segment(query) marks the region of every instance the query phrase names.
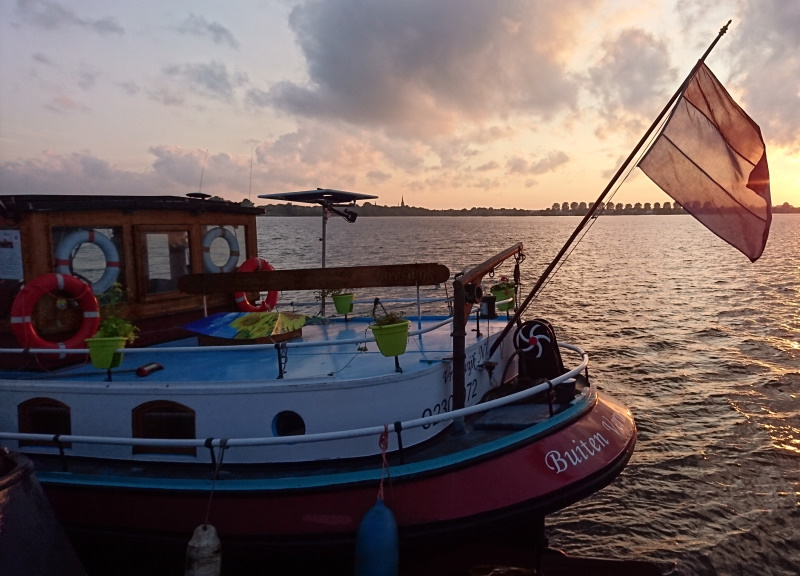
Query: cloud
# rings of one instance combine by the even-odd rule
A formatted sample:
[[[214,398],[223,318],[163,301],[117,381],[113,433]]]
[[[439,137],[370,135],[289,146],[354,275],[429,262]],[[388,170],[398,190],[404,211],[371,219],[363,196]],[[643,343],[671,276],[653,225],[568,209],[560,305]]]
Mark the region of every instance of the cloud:
[[[52,60],[47,56],[38,52],[32,55],[32,60],[37,63],[42,64],[46,66],[53,66]]]
[[[167,195],[184,195],[198,190],[202,174],[202,192],[237,200],[248,196],[251,175],[250,156],[234,157],[225,153],[211,153],[198,149],[189,149],[168,145],[150,147],[151,163],[145,170],[136,172],[115,165],[100,156],[85,151],[62,155],[46,152],[35,159],[0,162],[0,186],[6,194],[48,194],[55,190],[63,194]],[[391,164],[368,138],[359,131],[343,132],[315,125],[301,128],[297,131],[256,146],[252,177],[252,189],[258,193],[305,188],[312,184],[328,187],[374,187],[392,180]]]
[[[379,185],[391,179],[392,175],[386,172],[378,170],[372,170],[366,173],[366,178],[369,184],[374,186]]]
[[[124,30],[113,18],[109,17],[98,19],[88,19],[80,17],[71,9],[66,7],[59,3],[46,0],[17,0],[17,12],[23,21],[34,26],[49,30],[54,30],[65,27],[74,26],[95,32],[102,35],[107,34],[123,34]]]
[[[245,102],[246,106],[258,109],[263,108],[269,108],[271,105],[271,99],[268,92],[256,88],[252,88],[246,91]]]
[[[587,0],[565,4],[552,0],[533,3],[520,0],[489,2],[481,0],[414,0],[386,3],[363,0],[307,0],[292,10],[290,24],[308,63],[309,84],[283,81],[273,85],[268,93],[271,102],[281,110],[300,117],[343,120],[356,125],[386,128],[402,134],[421,136],[453,133],[463,121],[478,123],[519,113],[547,118],[576,106],[578,83],[565,70],[563,63],[569,53],[569,47],[577,43],[575,24],[596,1]]]
[[[271,187],[279,190],[308,186],[311,182],[321,187],[337,187],[352,186],[368,172],[372,172],[372,178],[379,171],[389,173],[384,168],[392,166],[372,136],[357,129],[342,130],[321,124],[304,123],[296,130],[256,146],[255,153],[261,180]]]
[[[216,61],[208,63],[171,65],[164,67],[162,71],[167,78],[177,81],[181,86],[201,96],[226,102],[232,102],[234,98],[234,90],[247,84],[248,78],[245,73],[237,72],[229,72],[227,68],[223,63]]]
[[[53,112],[62,113],[74,111],[85,112],[89,112],[90,108],[80,103],[65,95],[60,95],[53,98],[47,103],[45,104],[45,108]]]
[[[765,137],[796,152],[800,151],[800,33],[800,3],[780,0],[746,0],[743,5],[742,13],[731,27],[730,46],[725,48],[733,56],[733,81],[727,88],[734,88],[742,95],[739,102],[747,112],[760,126]]]
[[[174,90],[169,88],[162,87],[150,89],[147,92],[149,98],[166,106],[178,106],[186,104],[185,98]]]
[[[206,176],[203,166],[207,161],[206,152],[197,150],[190,150],[182,149],[172,146],[161,145],[153,147],[149,150],[155,157],[152,167],[154,172],[159,175],[165,180],[182,183],[188,188],[192,186],[199,187],[201,176]]]
[[[90,69],[85,66],[81,66],[77,73],[77,85],[82,89],[87,91],[91,89],[95,86],[100,75],[98,71]]]
[[[190,14],[182,24],[175,28],[178,32],[203,38],[209,37],[215,44],[223,44],[235,49],[239,49],[239,43],[231,32],[226,28],[217,22],[208,22],[204,17]]]
[[[137,83],[132,81],[128,81],[124,82],[121,82],[117,85],[121,88],[129,95],[136,95],[140,90],[140,89]]]
[[[601,53],[595,64],[587,70],[588,89],[597,99],[602,120],[597,131],[600,137],[617,132],[641,132],[660,105],[667,101],[669,90],[675,89],[678,72],[670,63],[668,43],[638,29],[629,28],[612,37],[606,38],[601,45]]]
[[[7,161],[0,163],[0,184],[6,194],[51,194],[55,189],[61,194],[119,194],[140,195],[159,188],[148,188],[147,178],[141,175],[116,169],[106,161],[96,157],[87,152],[81,152],[64,156],[47,153],[38,158],[14,162]]]
[[[0,186],[6,194],[52,194],[55,189],[60,194],[100,194],[137,196],[148,195],[183,195],[197,190],[203,172],[203,191],[224,197],[241,198],[247,191],[249,167],[244,160],[236,161],[227,154],[221,153],[211,155],[207,158],[204,150],[190,150],[164,145],[152,147],[149,151],[154,159],[149,169],[139,172],[135,172],[113,165],[106,160],[86,151],[63,155],[46,152],[38,158],[25,160],[0,162]]]
[[[520,174],[541,175],[553,171],[558,167],[569,161],[569,157],[564,151],[552,151],[542,158],[529,161],[518,156],[507,159],[506,168],[508,174]]]

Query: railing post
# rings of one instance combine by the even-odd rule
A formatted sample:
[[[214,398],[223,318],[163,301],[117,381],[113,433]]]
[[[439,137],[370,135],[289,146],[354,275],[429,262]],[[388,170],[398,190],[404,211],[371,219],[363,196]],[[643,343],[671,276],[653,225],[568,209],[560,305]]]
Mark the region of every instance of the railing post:
[[[466,358],[465,349],[466,336],[465,293],[464,284],[456,278],[453,282],[454,292],[454,305],[452,342],[453,352],[453,358],[452,362],[453,372],[452,380],[453,390],[453,410],[457,410],[465,407],[466,394],[465,389],[465,362]]]
[[[454,292],[453,303],[453,330],[452,337],[453,359],[453,410],[465,408],[466,397],[465,380],[466,344],[467,324],[469,313],[467,306],[467,289],[469,289],[469,302],[474,303],[480,301],[480,284],[483,277],[509,258],[522,253],[523,247],[522,243],[517,243],[475,267],[458,275],[453,281]]]

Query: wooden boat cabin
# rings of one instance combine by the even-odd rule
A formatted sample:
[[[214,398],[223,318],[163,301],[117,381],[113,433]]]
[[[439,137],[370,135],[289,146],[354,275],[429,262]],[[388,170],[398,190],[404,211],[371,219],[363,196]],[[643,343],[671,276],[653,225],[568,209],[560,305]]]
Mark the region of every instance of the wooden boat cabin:
[[[27,195],[23,196],[0,196],[0,345],[4,348],[37,348],[36,343],[21,343],[14,333],[11,315],[12,305],[23,285],[52,273],[72,275],[90,284],[98,299],[115,285],[121,286],[120,314],[135,319],[141,331],[137,345],[146,345],[185,336],[182,325],[207,313],[233,309],[233,297],[229,294],[197,295],[178,291],[178,278],[189,273],[231,271],[257,253],[256,216],[263,214],[263,209],[196,197],[152,197]],[[45,342],[60,342],[79,331],[84,318],[79,302],[56,286],[30,305],[31,323],[38,337]],[[5,354],[4,368],[27,368],[6,364],[11,355]],[[72,361],[84,358],[73,355]]]

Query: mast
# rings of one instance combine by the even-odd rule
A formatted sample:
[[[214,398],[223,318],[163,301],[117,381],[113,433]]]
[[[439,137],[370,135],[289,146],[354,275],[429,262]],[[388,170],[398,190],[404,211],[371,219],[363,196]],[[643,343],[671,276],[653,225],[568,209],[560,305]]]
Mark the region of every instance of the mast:
[[[679,87],[666,104],[640,140],[616,172],[610,181],[558,253],[544,271],[503,330],[500,336],[491,347],[488,357],[491,357],[513,326],[518,320],[580,233],[586,226],[617,181],[648,140],[653,132],[672,107],[675,102],[683,93],[694,75],[721,38],[726,33],[731,21],[730,19],[719,31],[718,35],[709,46]]]
[[[355,208],[357,200],[373,199],[378,197],[373,195],[329,189],[318,188],[314,190],[259,195],[259,198],[316,204],[322,206],[322,236],[320,240],[322,244],[322,256],[321,261],[323,270],[326,266],[327,238],[327,225],[331,213],[341,216],[349,223],[354,223],[359,215],[354,211],[343,206],[347,205]],[[321,314],[325,314],[325,299],[323,296],[322,301]]]

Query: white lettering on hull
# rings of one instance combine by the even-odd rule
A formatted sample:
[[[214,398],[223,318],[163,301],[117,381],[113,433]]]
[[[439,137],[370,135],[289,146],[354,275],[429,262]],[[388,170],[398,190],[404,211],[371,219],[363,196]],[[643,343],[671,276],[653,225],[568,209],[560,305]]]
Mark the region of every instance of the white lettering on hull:
[[[624,437],[626,434],[626,430],[628,426],[628,423],[626,419],[622,414],[615,412],[610,419],[602,416],[602,425],[607,430],[615,433],[619,436]]]
[[[571,440],[574,446],[570,449],[564,451],[554,450],[549,451],[545,456],[545,463],[548,468],[554,471],[558,474],[564,472],[570,467],[574,467],[594,457],[611,443],[604,437],[602,433],[598,432],[583,441]]]

